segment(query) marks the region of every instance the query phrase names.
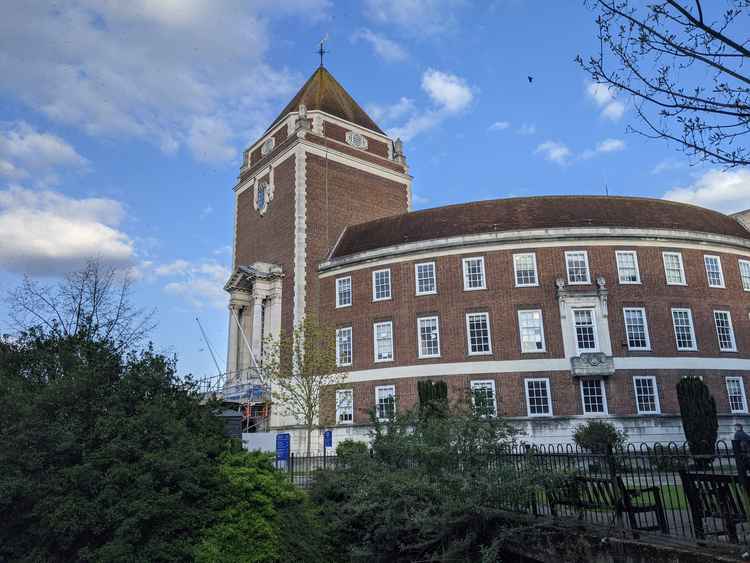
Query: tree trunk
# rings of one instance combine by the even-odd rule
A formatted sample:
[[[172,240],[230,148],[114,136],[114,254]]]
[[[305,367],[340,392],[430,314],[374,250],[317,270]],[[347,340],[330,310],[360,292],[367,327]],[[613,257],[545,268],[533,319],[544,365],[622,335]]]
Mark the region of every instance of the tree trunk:
[[[309,459],[311,452],[311,436],[312,430],[311,426],[307,426],[307,441],[306,454]]]

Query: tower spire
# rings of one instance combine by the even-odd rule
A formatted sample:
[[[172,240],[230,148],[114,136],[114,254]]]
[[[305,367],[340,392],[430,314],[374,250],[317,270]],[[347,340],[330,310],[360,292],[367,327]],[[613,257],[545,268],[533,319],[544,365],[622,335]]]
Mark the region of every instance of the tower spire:
[[[328,36],[326,33],[326,36],[320,40],[319,48],[318,53],[320,57],[320,68],[324,67],[324,55],[330,52],[324,48],[324,43],[328,40]]]

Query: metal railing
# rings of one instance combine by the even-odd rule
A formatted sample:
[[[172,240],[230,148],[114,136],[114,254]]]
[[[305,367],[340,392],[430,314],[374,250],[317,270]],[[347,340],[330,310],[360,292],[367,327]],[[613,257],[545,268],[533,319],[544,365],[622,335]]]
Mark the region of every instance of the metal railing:
[[[745,452],[739,443],[729,444],[720,440],[715,446],[713,454],[693,455],[687,444],[635,445],[599,452],[583,450],[573,445],[515,446],[498,451],[482,463],[482,471],[496,472],[499,479],[508,478],[510,469],[520,475],[533,473],[548,476],[535,485],[528,501],[519,506],[517,502],[502,508],[523,512],[541,518],[574,518],[584,522],[629,530],[638,534],[659,534],[697,542],[750,543],[750,487],[748,483],[750,452]],[[291,454],[288,461],[277,461],[277,468],[286,473],[295,485],[307,489],[313,484],[316,469],[336,469],[336,456],[302,457]],[[454,471],[463,471],[460,457],[450,469]]]

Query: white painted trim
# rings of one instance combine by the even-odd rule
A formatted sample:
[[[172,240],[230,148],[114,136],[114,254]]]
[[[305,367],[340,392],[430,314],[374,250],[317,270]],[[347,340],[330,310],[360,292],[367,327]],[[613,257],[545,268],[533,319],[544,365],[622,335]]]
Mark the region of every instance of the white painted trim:
[[[432,295],[437,294],[438,288],[437,280],[437,276],[436,261],[428,261],[414,264],[415,282],[415,295],[419,296],[426,295]],[[427,265],[431,265],[433,274],[434,288],[432,291],[419,292],[419,284],[418,267]]]
[[[481,385],[485,385],[489,384],[492,390],[492,394],[494,411],[490,416],[494,418],[498,415],[496,387],[495,381],[490,379],[491,380],[470,380],[470,388],[472,392],[472,406],[475,407],[475,397],[474,393],[475,387],[479,387]]]
[[[306,239],[306,154],[304,148],[298,147],[295,153],[295,221],[294,244],[294,298],[293,321],[295,328],[303,321],[306,311],[306,276],[307,272]]]
[[[439,358],[441,354],[440,322],[438,316],[431,315],[433,316],[425,316],[417,317],[417,353],[419,359]],[[435,324],[437,332],[437,354],[422,354],[422,346],[420,321],[435,320]]]
[[[745,291],[750,292],[750,284],[746,287],[743,281],[742,268],[744,264],[748,271],[748,274],[750,274],[750,260],[738,259],[738,267],[740,274],[740,281],[741,285]]]
[[[392,280],[390,267],[382,269],[374,270],[371,277],[372,283],[372,301],[375,302],[391,300],[393,292],[392,287]],[[388,279],[388,295],[385,297],[376,297],[376,275],[387,271]]]
[[[716,288],[723,289],[726,287],[724,274],[723,267],[720,256],[716,255],[704,255],[704,266],[706,274],[707,282],[709,288]],[[712,285],[710,279],[708,271],[708,259],[715,259],[718,265],[718,271],[720,279],[720,284],[716,285]]]
[[[524,388],[526,400],[527,412],[527,416],[533,418],[546,417],[550,417],[554,416],[554,412],[550,380],[547,378],[526,378],[524,381]],[[545,382],[547,397],[549,405],[549,413],[540,413],[532,414],[530,411],[530,405],[528,387],[528,382],[540,382],[538,381]]]
[[[596,308],[589,306],[570,306],[571,318],[571,323],[575,345],[576,354],[579,355],[582,353],[592,353],[599,352],[601,349],[598,327],[598,320]],[[579,346],[577,328],[578,328],[575,317],[576,311],[589,311],[591,318],[591,323],[594,339],[594,348],[581,349]]]
[[[602,379],[580,379],[579,384],[580,393],[582,409],[582,413],[587,416],[608,416],[608,406],[606,388]],[[598,382],[602,397],[603,412],[586,411],[584,395],[584,382],[588,383],[594,381]]]
[[[304,146],[307,152],[323,157],[327,154],[329,159],[339,163],[347,165],[394,181],[400,183],[411,183],[411,176],[373,162],[367,161],[361,158],[337,151],[335,147],[330,146],[322,147],[317,144],[304,140],[300,140],[300,144]],[[386,163],[388,160],[383,159]],[[377,155],[372,155],[377,158]]]
[[[467,343],[467,355],[472,356],[492,355],[492,336],[490,322],[490,317],[488,312],[470,312],[465,314],[466,333]],[[488,351],[475,352],[471,350],[470,316],[479,316],[484,317],[486,324],[489,349]]]
[[[393,321],[390,320],[386,321],[373,322],[373,363],[384,363],[393,362],[395,358],[395,340],[393,326]],[[388,325],[390,329],[390,337],[391,343],[390,358],[386,359],[378,359],[377,332],[377,328],[382,325]]]
[[[540,309],[519,309],[517,314],[518,320],[518,330],[520,350],[522,354],[537,354],[546,352],[546,340],[544,328],[544,320],[543,311]],[[533,313],[538,312],[540,316],[540,326],[542,341],[542,350],[526,351],[523,350],[523,342],[521,336],[521,315],[524,313]]]
[[[639,264],[637,251],[633,250],[619,250],[615,252],[615,259],[618,275],[618,283],[621,285],[629,285],[642,284],[641,280]],[[619,257],[622,255],[633,255],[634,261],[637,281],[623,281],[620,269]]]
[[[695,331],[692,310],[689,308],[671,308],[671,313],[676,347],[678,351],[698,351],[698,344]],[[674,315],[675,312],[687,312],[688,316],[689,324],[693,346],[688,348],[679,346],[679,342],[677,332],[677,327]]]
[[[716,333],[720,351],[723,352],[737,352],[737,346],[736,337],[730,310],[713,310],[713,314]],[[726,314],[730,332],[732,343],[732,349],[726,349],[721,347],[721,342],[719,336],[718,321],[716,317],[716,313]]]
[[[661,413],[658,384],[656,377],[649,375],[644,376],[633,376],[632,380],[633,384],[634,400],[637,414],[642,415],[657,415]],[[641,379],[651,381],[654,393],[654,397],[655,411],[641,411],[638,401],[638,394],[636,385],[636,381]]]
[[[667,285],[687,286],[687,280],[685,272],[684,265],[683,257],[681,252],[667,251],[663,251],[662,253],[664,273],[665,277],[665,281]],[[678,259],[680,268],[680,272],[682,281],[680,282],[670,282],[668,277],[667,270],[668,270],[666,260],[667,256],[676,256]]]
[[[539,278],[537,261],[535,252],[525,252],[523,253],[514,253],[513,256],[514,280],[515,287],[519,288],[526,287],[539,287]],[[518,270],[517,259],[527,256],[531,256],[532,258],[534,272],[536,283],[524,283],[522,284],[518,282]]]
[[[248,189],[254,187],[254,184],[257,179],[269,173],[271,169],[274,169],[292,156],[296,156],[299,145],[292,145],[266,164],[264,167],[257,169],[255,173],[249,176],[242,181],[237,183],[233,189],[238,195]]]
[[[641,307],[623,307],[623,319],[625,330],[625,336],[627,343],[628,350],[633,351],[651,351],[651,342],[647,316],[645,308]],[[646,343],[646,347],[640,348],[634,348],[630,346],[630,341],[626,315],[626,311],[639,311],[642,315],[644,331]]]
[[[532,245],[537,248],[618,246],[660,248],[664,247],[717,252],[750,257],[750,241],[740,238],[685,231],[673,231],[662,229],[586,228],[558,228],[554,229],[536,229],[487,233],[461,236],[388,246],[323,262],[319,266],[320,276],[325,277],[345,271],[352,271],[364,268],[418,260],[424,261],[442,256],[459,255],[474,251],[489,252],[503,250],[527,250]]]
[[[725,377],[725,383],[730,411],[733,414],[748,414],[748,406],[746,392],[743,378],[735,376]],[[741,393],[743,400],[744,410],[735,410],[731,408],[731,402],[729,399],[730,395],[729,390],[729,380],[738,381]]]
[[[473,256],[469,257],[462,258],[463,284],[463,291],[472,291],[485,290],[487,287],[486,273],[484,260],[484,256]],[[468,287],[467,262],[479,260],[481,267],[482,281],[482,285],[478,287]]]
[[[431,376],[476,375],[507,373],[552,372],[570,372],[571,367],[570,360],[563,358],[549,359],[495,360],[427,364],[422,363],[352,371],[346,375],[346,381],[357,382],[397,379],[406,379]],[[704,370],[727,371],[750,371],[750,359],[730,358],[685,357],[614,357],[615,370],[645,371],[650,370]]]
[[[572,250],[565,252],[565,267],[567,279],[569,285],[591,285],[591,274],[587,250]],[[586,270],[586,281],[571,281],[571,274],[569,264],[569,257],[576,254],[583,254]]]

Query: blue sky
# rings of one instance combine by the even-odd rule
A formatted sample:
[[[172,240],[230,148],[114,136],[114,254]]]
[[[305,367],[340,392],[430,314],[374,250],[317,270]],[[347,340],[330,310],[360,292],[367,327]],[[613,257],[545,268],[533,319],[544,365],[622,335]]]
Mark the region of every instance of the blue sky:
[[[421,0],[374,0],[338,2],[332,0],[232,1],[206,0],[62,1],[53,3],[25,0],[6,7],[0,26],[0,257],[0,293],[16,286],[25,271],[49,283],[93,254],[110,263],[130,268],[137,278],[136,304],[157,310],[158,327],[152,336],[158,350],[178,354],[180,370],[201,375],[215,371],[194,319],[200,316],[221,363],[225,361],[227,314],[223,287],[231,260],[233,187],[243,148],[256,139],[316,67],[318,39],[328,35],[327,67],[384,129],[403,136],[414,185],[416,209],[478,199],[545,194],[603,194],[640,195],[684,200],[730,212],[750,207],[750,173],[692,164],[672,146],[625,132],[634,119],[630,99],[592,85],[573,59],[598,50],[594,17],[580,2]],[[9,330],[6,308],[0,304],[0,329]]]

